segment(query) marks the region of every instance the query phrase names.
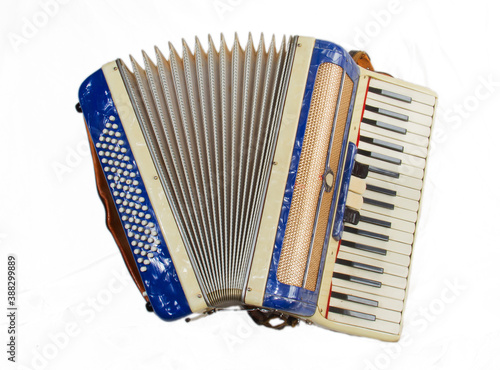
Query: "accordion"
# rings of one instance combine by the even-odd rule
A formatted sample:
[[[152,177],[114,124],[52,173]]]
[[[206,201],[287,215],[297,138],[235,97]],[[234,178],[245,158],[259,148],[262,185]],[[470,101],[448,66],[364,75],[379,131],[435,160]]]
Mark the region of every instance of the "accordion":
[[[184,41],[181,54],[169,43],[168,58],[156,47],[156,62],[143,52],[142,64],[131,57],[131,70],[119,59],[107,64],[85,80],[80,88],[77,109],[83,113],[91,146],[98,190],[107,212],[107,224],[118,245],[129,270],[146,301],[147,308],[166,321],[176,320],[196,313],[206,315],[234,305],[268,318],[278,317],[294,326],[299,320],[337,331],[395,342],[401,334],[403,311],[408,289],[408,279],[431,130],[437,98],[434,91],[373,71],[366,53],[349,53],[334,43],[301,36],[271,42],[267,48],[262,36],[256,47],[251,37],[242,46],[236,36],[231,48],[221,36],[219,49],[209,36],[206,51],[197,38],[192,51]]]

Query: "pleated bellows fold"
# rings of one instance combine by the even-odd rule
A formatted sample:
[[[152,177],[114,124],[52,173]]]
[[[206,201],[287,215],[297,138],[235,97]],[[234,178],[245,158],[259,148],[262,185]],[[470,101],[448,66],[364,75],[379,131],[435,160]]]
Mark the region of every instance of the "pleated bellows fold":
[[[279,98],[277,94],[283,77],[287,49],[284,38],[277,52],[274,36],[267,51],[262,35],[256,49],[251,36],[243,48],[237,37],[231,50],[221,36],[219,51],[209,36],[207,52],[196,38],[194,52],[183,42],[182,52],[178,53],[170,43],[168,60],[156,47],[156,64],[143,52],[144,69],[131,56],[132,72],[121,63],[123,76],[149,149],[175,217],[201,288],[210,306],[217,307],[240,303],[253,251],[268,178],[270,172],[278,128],[277,110]]]

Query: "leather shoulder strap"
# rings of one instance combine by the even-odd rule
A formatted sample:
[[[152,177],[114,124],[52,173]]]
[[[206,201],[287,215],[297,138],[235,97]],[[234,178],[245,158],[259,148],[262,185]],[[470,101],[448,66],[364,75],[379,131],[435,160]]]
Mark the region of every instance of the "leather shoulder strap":
[[[363,51],[353,50],[349,52],[349,53],[353,59],[359,66],[371,71],[374,71],[369,55],[365,52]]]
[[[262,310],[258,308],[254,308],[247,306],[248,311],[247,311],[249,315],[256,324],[265,326],[266,327],[277,330],[281,330],[288,326],[294,327],[299,324],[299,320],[292,316],[282,313],[272,311]],[[276,319],[282,320],[277,324],[272,322]]]
[[[369,56],[365,51],[353,50],[349,52],[350,55],[353,59],[359,66],[368,70],[372,71],[389,76],[389,77],[393,77],[393,76],[389,74],[384,72],[376,71],[375,70],[371,62],[371,60]]]

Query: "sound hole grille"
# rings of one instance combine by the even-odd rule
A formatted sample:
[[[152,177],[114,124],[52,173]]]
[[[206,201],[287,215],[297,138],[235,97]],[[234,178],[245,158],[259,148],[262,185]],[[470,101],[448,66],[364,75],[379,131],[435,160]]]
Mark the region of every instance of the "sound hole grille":
[[[318,214],[314,236],[314,240],[308,269],[305,288],[314,291],[316,287],[321,259],[327,231],[329,215],[332,204],[332,199],[334,199],[334,190],[328,192],[324,192],[320,204],[320,210]],[[353,83],[349,76],[345,75],[339,109],[337,115],[334,131],[332,149],[330,152],[329,167],[333,174],[333,184],[335,184],[337,177],[337,169],[344,163],[340,163],[341,150],[345,131],[353,87]]]
[[[343,71],[341,67],[331,63],[323,63],[318,68],[305,131],[294,190],[279,262],[277,276],[280,282],[298,287],[302,286],[307,265],[322,182],[322,177],[324,172],[336,109],[337,102]]]
[[[193,54],[184,41],[181,57],[170,43],[168,60],[155,48],[156,64],[143,52],[144,69],[131,57],[133,72],[120,63],[122,73],[148,146],[158,172],[204,296],[210,306],[218,307],[240,303],[253,250],[267,182],[271,168],[277,134],[279,97],[277,91],[282,87],[284,66],[287,52],[284,38],[278,52],[273,38],[267,51],[262,36],[256,50],[250,35],[244,51],[236,38],[231,52],[222,36],[219,51],[215,46],[213,40],[209,38],[208,51],[204,51],[197,38]]]

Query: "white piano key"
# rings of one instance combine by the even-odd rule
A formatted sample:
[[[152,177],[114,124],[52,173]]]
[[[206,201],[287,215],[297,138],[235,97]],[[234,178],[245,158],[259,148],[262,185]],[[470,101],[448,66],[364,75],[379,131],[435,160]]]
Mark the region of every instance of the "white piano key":
[[[389,149],[376,145],[360,141],[358,147],[360,149],[366,150],[371,152],[380,154],[400,160],[404,164],[419,168],[424,169],[427,161],[423,158],[415,156]]]
[[[402,174],[400,174],[399,178],[395,178],[388,176],[383,175],[369,171],[368,177],[381,180],[385,182],[391,183],[399,185],[408,187],[419,191],[422,189],[423,181],[420,179]]]
[[[382,284],[381,288],[385,286],[389,287],[393,287],[401,289],[405,289],[407,281],[406,279],[398,276],[387,274],[380,274],[376,273],[353,267],[347,266],[340,264],[335,264],[334,273],[339,273],[349,275],[355,277],[366,279],[378,282]]]
[[[392,183],[387,182],[368,176],[366,179],[367,186],[375,186],[381,188],[390,190],[396,192],[396,196],[415,200],[419,200],[421,194],[420,190],[412,189],[407,187]]]
[[[361,135],[368,136],[367,132],[371,132],[378,135],[382,137],[390,138],[395,140],[399,143],[408,143],[412,145],[421,147],[427,150],[429,143],[428,137],[426,137],[408,132],[404,134],[399,133],[378,127],[362,122],[360,127],[361,131]]]
[[[346,206],[356,210],[362,209],[361,208],[363,204],[363,199],[362,195],[355,193],[351,191],[348,191],[348,194],[346,200]]]
[[[412,222],[416,222],[417,218],[417,212],[412,211],[397,207],[393,209],[388,209],[364,203],[362,209],[365,210],[395,218],[401,219],[405,221]]]
[[[391,229],[400,230],[409,233],[415,233],[415,223],[393,218],[365,210],[360,210],[360,215],[363,217],[367,217],[384,221],[391,223]]]
[[[430,136],[430,127],[420,124],[409,121],[407,122],[389,117],[378,113],[365,110],[363,117],[369,119],[382,122],[388,124],[407,130],[407,132],[423,136],[427,138]]]
[[[390,240],[396,241],[411,245],[413,242],[413,234],[412,234],[397,230],[394,230],[376,225],[365,222],[360,222],[352,227],[359,229],[364,230],[388,236]]]
[[[363,194],[366,190],[366,181],[363,179],[353,176],[351,176],[350,181],[349,188],[348,190],[354,193],[361,194]]]
[[[380,240],[384,242],[388,242],[390,240],[388,236],[384,234],[380,234],[362,229],[358,228],[358,226],[357,225],[349,224],[345,224],[344,227],[343,231],[350,233],[368,237],[369,238],[377,240]]]
[[[420,180],[423,178],[423,169],[410,166],[402,164],[398,165],[390,163],[377,159],[369,157],[363,155],[358,153],[356,156],[356,161],[365,164],[381,169],[396,173],[396,174],[405,175],[415,179]]]
[[[380,287],[375,287],[346,280],[333,277],[332,280],[332,284],[341,286],[350,289],[357,290],[381,296],[397,299],[403,300],[405,296],[405,291],[406,290],[390,286],[384,285]]]
[[[332,285],[332,292],[335,292],[343,294],[350,295],[377,302],[377,307],[390,310],[401,312],[404,306],[403,300],[398,300],[386,297],[379,296],[368,293],[355,290],[348,289],[340,286]]]
[[[403,153],[404,147],[401,143],[393,144],[385,140],[374,139],[366,136],[361,136],[360,134],[359,141],[371,145],[400,153]],[[359,145],[358,148],[359,150]]]
[[[372,191],[367,190],[362,194],[364,198],[368,198],[382,202],[391,204],[397,207],[405,209],[412,211],[418,211],[419,207],[419,202],[415,200],[397,196],[391,196]]]
[[[356,248],[346,247],[343,249],[349,253],[361,254],[362,255],[390,263],[395,263],[404,266],[409,266],[411,250],[411,245],[399,242],[388,240],[390,241],[382,241],[352,233],[344,232],[342,235],[342,240],[356,243],[382,249],[386,250],[388,252],[385,256],[374,253],[362,251],[361,249]],[[393,252],[395,255],[390,254],[389,252]],[[341,248],[343,246],[341,242]]]
[[[385,273],[384,272],[383,268],[376,266],[373,264],[370,265],[357,262],[353,260],[351,260],[343,259],[337,256],[337,259],[335,260],[335,264],[338,264],[363,270],[366,271],[370,271],[374,273],[381,274]]]
[[[403,164],[399,165],[393,164],[382,160],[369,157],[363,155],[358,153],[356,156],[356,161],[393,172],[403,175],[409,176],[416,179],[422,179],[424,173],[423,169]]]
[[[341,251],[354,254],[368,258],[373,258],[373,259],[388,263],[405,267],[409,266],[410,260],[410,256],[398,253],[387,251],[387,255],[381,255],[354,248],[348,247],[345,243],[340,247],[339,251]]]
[[[408,117],[409,121],[430,127],[432,123],[432,117],[415,112],[404,109],[387,104],[367,98],[366,101],[366,105],[387,110],[395,113],[404,115]],[[366,109],[365,112],[366,114]]]
[[[368,329],[374,330],[396,335],[399,334],[400,328],[400,324],[393,323],[388,321],[380,320],[371,321],[349,316],[336,313],[328,312],[328,319],[336,322]]]
[[[410,103],[399,100],[369,91],[367,95],[369,99],[375,100],[407,110],[413,111],[428,116],[432,116],[434,112],[434,107],[415,101],[413,101]]]
[[[344,309],[351,310],[364,313],[375,316],[377,320],[381,320],[388,321],[396,323],[400,323],[401,319],[401,312],[398,312],[377,307],[370,306],[357,303],[333,297],[331,297],[329,305],[332,307],[336,307]]]
[[[378,133],[371,132],[364,129],[365,125],[370,126],[371,125],[362,124],[361,136],[364,136],[376,140],[380,140],[386,142],[403,146],[403,153],[425,159],[427,156],[427,143],[425,147],[416,145],[412,143],[405,142],[397,138],[397,139],[377,134]],[[399,136],[405,136],[404,134]]]
[[[388,274],[398,276],[402,278],[407,278],[408,274],[408,267],[390,263],[366,257],[343,251],[339,251],[337,258],[360,263],[377,267],[384,269],[384,274]]]
[[[405,87],[397,85],[373,78],[371,78],[370,81],[369,86],[394,92],[403,95],[411,97],[413,101],[414,100],[427,105],[434,106],[435,104],[435,97],[431,95]]]
[[[386,274],[377,274],[377,273],[364,270],[353,267],[343,265],[336,263],[333,269],[334,274],[336,273],[348,275],[357,278],[366,279],[372,281],[382,283],[381,287],[376,289],[381,289],[384,287],[390,287],[402,289],[406,289],[406,279],[398,276]],[[360,283],[356,283],[362,285],[367,285]],[[333,275],[334,277],[337,275]]]

